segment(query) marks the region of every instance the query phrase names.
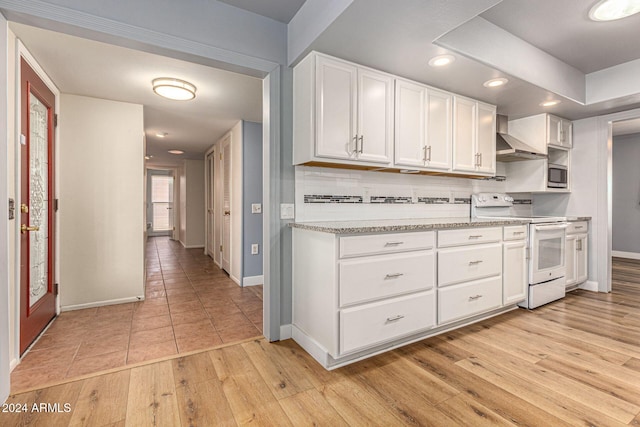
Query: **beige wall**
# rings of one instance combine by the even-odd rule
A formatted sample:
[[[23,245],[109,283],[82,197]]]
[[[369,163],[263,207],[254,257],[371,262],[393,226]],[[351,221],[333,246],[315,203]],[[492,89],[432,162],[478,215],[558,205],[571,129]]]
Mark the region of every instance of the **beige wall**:
[[[123,302],[144,295],[144,166],[143,107],[139,105],[64,94],[61,97],[61,112],[59,123],[61,137],[59,144],[60,160],[58,166],[60,181],[60,227],[59,231],[60,291],[62,310],[107,303]]]

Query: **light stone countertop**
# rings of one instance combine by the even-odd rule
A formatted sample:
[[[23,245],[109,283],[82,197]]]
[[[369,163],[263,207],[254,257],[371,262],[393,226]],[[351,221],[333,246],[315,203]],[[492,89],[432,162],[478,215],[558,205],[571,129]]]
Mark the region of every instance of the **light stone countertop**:
[[[589,216],[567,216],[566,219],[570,222],[585,221],[589,221],[593,218]]]
[[[457,218],[418,218],[412,219],[370,220],[334,221],[310,222],[294,222],[289,224],[290,227],[314,231],[336,234],[350,234],[384,232],[417,231],[464,228],[529,224],[528,220],[509,220]]]

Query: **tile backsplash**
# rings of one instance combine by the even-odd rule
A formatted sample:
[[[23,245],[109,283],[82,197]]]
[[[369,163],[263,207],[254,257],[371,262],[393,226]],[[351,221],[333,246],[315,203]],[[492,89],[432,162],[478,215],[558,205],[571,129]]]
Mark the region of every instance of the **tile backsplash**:
[[[326,168],[302,166],[295,166],[295,198],[296,222],[311,221],[378,219],[456,217],[468,217],[470,213],[470,198],[472,193],[481,192],[505,192],[505,181],[432,176]],[[519,203],[516,208],[519,215],[531,215],[531,198],[530,194],[513,195]]]

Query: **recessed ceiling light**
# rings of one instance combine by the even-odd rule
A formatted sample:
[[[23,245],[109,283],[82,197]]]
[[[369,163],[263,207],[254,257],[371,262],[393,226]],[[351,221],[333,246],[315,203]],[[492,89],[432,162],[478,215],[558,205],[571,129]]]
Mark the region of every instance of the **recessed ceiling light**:
[[[146,155],[145,158],[147,160],[149,160],[154,156],[150,155]]]
[[[558,100],[551,100],[540,103],[539,105],[543,107],[549,107],[554,106],[560,103],[562,101]]]
[[[167,132],[160,132],[156,133],[156,136],[160,138],[164,138],[169,135],[168,134]]]
[[[509,79],[503,78],[496,78],[487,81],[483,83],[484,88],[485,87],[492,88],[501,86],[507,83]]]
[[[455,57],[452,55],[445,54],[447,55],[441,55],[431,58],[428,62],[430,66],[434,67],[438,67],[445,66],[455,61]]]
[[[590,19],[597,21],[609,21],[624,18],[640,12],[640,0],[601,0],[590,9],[589,14]]]
[[[184,151],[175,149],[171,150],[168,150],[169,153],[177,155],[184,154]]]
[[[174,78],[163,77],[155,79],[152,82],[153,89],[155,93],[166,98],[174,100],[190,100],[195,98],[196,90],[196,86],[186,81]]]

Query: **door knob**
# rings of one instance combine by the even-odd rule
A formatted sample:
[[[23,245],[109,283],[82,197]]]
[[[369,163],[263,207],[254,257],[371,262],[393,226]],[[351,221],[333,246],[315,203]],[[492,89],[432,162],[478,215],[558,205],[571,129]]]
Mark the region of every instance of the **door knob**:
[[[33,231],[39,231],[39,226],[27,226],[26,224],[22,224],[20,228],[22,234],[28,231],[30,232]]]
[[[225,216],[229,216],[230,215],[230,211],[225,211],[224,214]]]

